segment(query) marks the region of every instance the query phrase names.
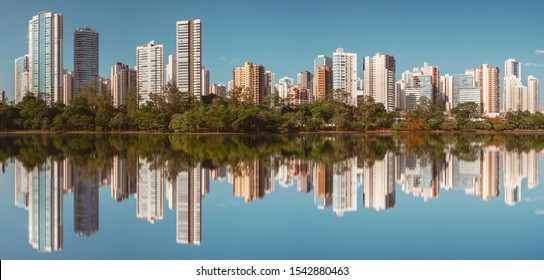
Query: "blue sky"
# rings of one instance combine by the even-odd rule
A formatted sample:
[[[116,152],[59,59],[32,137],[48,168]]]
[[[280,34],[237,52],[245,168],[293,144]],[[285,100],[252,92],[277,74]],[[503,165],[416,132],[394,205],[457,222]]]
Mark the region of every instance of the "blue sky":
[[[3,3],[0,12],[0,38],[3,43],[0,49],[0,90],[4,89],[11,100],[13,96],[14,59],[27,53],[28,20],[41,10],[64,14],[64,68],[73,69],[73,31],[79,27],[95,28],[100,34],[100,76],[109,76],[111,66],[118,61],[134,66],[136,47],[152,40],[165,45],[165,56],[175,52],[175,24],[177,20],[201,18],[203,31],[203,65],[210,70],[211,83],[226,82],[232,78],[232,69],[248,61],[264,65],[266,69],[276,73],[276,81],[283,76],[295,77],[302,70],[312,70],[314,57],[323,53],[331,55],[336,48],[343,47],[345,51],[358,53],[359,76],[362,76],[362,58],[377,52],[395,55],[397,63],[397,79],[404,70],[422,65],[425,60],[440,67],[441,73],[462,73],[465,69],[478,67],[484,63],[503,68],[505,60],[510,57],[522,62],[523,83],[526,84],[526,76],[531,74],[544,82],[544,54],[538,54],[537,50],[544,50],[544,2],[537,0],[504,1],[500,0],[461,0],[451,1],[423,0],[402,1],[392,0],[376,1],[337,0],[261,1],[251,0],[222,1],[210,0],[192,1],[140,0],[126,1],[20,0]]]

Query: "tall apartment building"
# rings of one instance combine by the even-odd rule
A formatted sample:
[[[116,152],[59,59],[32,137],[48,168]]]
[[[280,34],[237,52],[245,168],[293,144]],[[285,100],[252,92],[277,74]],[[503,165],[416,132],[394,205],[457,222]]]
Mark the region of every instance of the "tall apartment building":
[[[321,65],[316,68],[315,81],[316,90],[315,95],[317,101],[324,100],[326,99],[328,94],[332,94],[333,88],[333,71],[331,66],[325,65]]]
[[[112,84],[111,91],[114,106],[117,107],[126,103],[125,101],[126,95],[129,89],[136,91],[137,89],[137,74],[136,70],[129,68],[129,66],[124,64],[118,61],[114,66],[111,67],[111,80]]]
[[[515,59],[510,58],[505,61],[504,73],[505,77],[512,75],[518,78],[521,78],[521,63],[515,60]]]
[[[306,70],[305,70],[297,74],[297,84],[304,88],[308,89],[309,93],[310,93],[309,98],[310,98],[309,102],[313,101],[312,95],[313,96],[312,92],[313,88],[313,83],[314,75],[308,71]]]
[[[348,104],[355,105],[356,101],[357,81],[357,54],[353,53],[346,53],[343,48],[338,48],[333,54],[333,89],[336,90],[338,89],[343,90],[349,93]]]
[[[82,86],[85,84],[94,83],[96,89],[98,92],[99,66],[99,34],[96,30],[88,28],[78,28],[74,33],[74,80],[75,96],[76,96],[82,93]]]
[[[317,76],[318,70],[316,69],[320,66],[326,66],[330,67],[331,76],[332,75],[332,71],[333,63],[331,58],[324,54],[320,55],[318,55],[314,61],[314,77],[312,93],[314,101],[315,100],[317,100]],[[332,76],[331,77],[331,92],[332,90]]]
[[[188,20],[178,21],[176,24],[176,81],[178,89],[182,92],[187,92],[200,99],[203,93],[202,86],[202,44],[201,21],[200,19],[196,19],[192,20]]]
[[[14,87],[15,85],[14,98],[15,104],[20,103],[25,95],[29,92],[29,56],[25,55],[16,59],[15,60],[15,69],[14,73],[15,79]]]
[[[29,91],[38,94],[43,94],[48,105],[58,102],[64,102],[62,99],[63,51],[63,15],[49,12],[40,12],[29,21],[29,33],[28,37],[29,41]]]
[[[226,98],[227,92],[226,87],[224,84],[220,83],[221,84],[213,84],[210,88],[210,93],[218,96],[224,98]]]
[[[243,100],[246,101],[250,101],[256,104],[260,104],[263,100],[266,95],[266,91],[265,87],[264,78],[265,68],[261,65],[255,65],[250,62],[245,62],[244,67],[238,67],[233,70],[233,83],[234,87],[241,88],[243,93],[244,98],[248,98],[250,100]]]
[[[480,68],[479,84],[481,93],[480,96],[481,100],[482,112],[485,114],[492,114],[500,112],[500,71],[499,67],[495,68],[487,64],[483,64]]]
[[[163,45],[157,44],[152,40],[150,43],[137,47],[137,91],[139,95],[139,104],[144,105],[148,101],[150,101],[150,93],[161,94],[163,93],[164,77],[163,72],[164,50]]]
[[[527,110],[532,113],[535,113],[540,111],[539,100],[539,80],[535,77],[529,74],[528,79],[527,87],[528,89],[528,106]]]
[[[370,96],[374,99],[376,103],[383,103],[387,111],[395,111],[395,75],[396,65],[394,56],[392,56],[378,53],[373,57],[368,56],[364,58],[363,73],[364,71],[363,86],[363,91],[365,96]]]

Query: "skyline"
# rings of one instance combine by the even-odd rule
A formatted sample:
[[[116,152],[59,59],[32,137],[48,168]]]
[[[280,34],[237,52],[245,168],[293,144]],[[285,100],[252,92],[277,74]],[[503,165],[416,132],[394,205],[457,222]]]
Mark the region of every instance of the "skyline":
[[[81,4],[62,1],[46,4],[31,0],[10,5],[12,11],[0,19],[0,25],[15,27],[3,33],[5,42],[13,42],[0,54],[0,90],[5,90],[9,99],[13,100],[14,80],[13,65],[15,58],[22,56],[28,52],[28,21],[39,11],[61,13],[64,17],[64,67],[73,71],[73,31],[81,27],[94,28],[100,35],[100,76],[110,77],[110,68],[117,62],[122,62],[132,67],[136,64],[136,47],[153,40],[164,46],[164,57],[175,53],[175,30],[177,21],[198,18],[202,20],[202,65],[210,70],[210,84],[228,82],[232,77],[232,69],[248,61],[258,64],[275,73],[276,78],[287,76],[295,79],[297,73],[304,70],[312,71],[314,58],[320,54],[331,55],[339,46],[347,52],[358,54],[358,77],[362,79],[362,57],[381,53],[394,55],[397,62],[396,81],[402,72],[419,66],[425,61],[440,68],[441,74],[458,74],[486,63],[502,69],[506,59],[513,58],[522,63],[522,83],[527,84],[527,76],[532,75],[541,80],[544,78],[544,39],[532,35],[538,33],[541,22],[538,11],[543,4],[533,1],[511,4],[506,1],[483,1],[476,3],[463,1],[454,7],[448,7],[449,14],[444,14],[444,4],[425,0],[417,1],[427,9],[418,9],[418,5],[406,6],[400,1],[384,1],[387,3],[362,3],[347,1],[341,7],[330,0],[307,3],[290,3],[288,10],[278,1],[263,11],[261,5],[246,1],[236,1],[236,6],[214,0],[212,6],[208,3],[165,3],[156,0],[157,7],[165,9],[147,21],[137,21],[141,5],[126,7],[119,3],[108,5],[108,9],[103,9],[104,5],[94,5],[82,13],[78,8]],[[503,19],[510,14],[523,14],[516,26],[504,26]],[[417,29],[424,27],[428,30],[429,40],[421,44],[425,37],[419,36]],[[112,26],[123,23],[126,18],[135,19],[118,32]],[[415,30],[400,31],[406,20],[410,20]],[[331,14],[329,22],[318,20],[326,10]],[[375,23],[388,13],[392,21]],[[492,14],[485,10],[486,3],[492,3]],[[319,35],[321,31],[331,35],[325,40]],[[478,22],[488,32],[480,34]],[[380,10],[385,12],[369,14],[368,10]],[[105,14],[102,18],[95,17],[95,12]],[[245,13],[237,13],[243,3]],[[118,15],[123,11],[128,12],[121,19]],[[245,22],[258,22],[262,24],[242,24]],[[300,30],[307,31],[308,36],[303,36]],[[26,9],[31,3],[36,9]],[[505,41],[505,33],[512,37]],[[485,26],[498,26],[491,30]],[[471,9],[467,11],[466,6],[470,3]],[[481,21],[484,11],[486,17]],[[282,36],[270,36],[278,33]],[[501,72],[501,89],[503,84]]]

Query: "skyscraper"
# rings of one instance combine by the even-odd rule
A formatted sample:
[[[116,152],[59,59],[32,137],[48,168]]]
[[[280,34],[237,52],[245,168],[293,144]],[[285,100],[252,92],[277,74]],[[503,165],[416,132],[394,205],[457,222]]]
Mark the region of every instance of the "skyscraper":
[[[513,75],[509,75],[504,77],[504,111],[508,112],[509,111],[515,111],[519,110],[526,111],[528,103],[527,94],[527,88],[522,85],[521,79]]]
[[[253,104],[260,104],[263,100],[266,94],[264,79],[265,68],[261,65],[255,65],[250,62],[245,62],[244,67],[238,67],[233,70],[233,83],[234,87],[239,87],[242,91],[243,99],[248,98],[245,101],[253,102]]]
[[[387,111],[395,111],[395,73],[396,65],[394,56],[377,53],[373,58],[368,56],[364,58],[363,73],[364,71],[363,88],[364,96],[370,96],[374,99],[376,103],[383,103]]]
[[[481,100],[482,112],[487,115],[501,112],[500,111],[500,79],[499,81],[500,72],[499,68],[494,68],[487,64],[485,64],[480,67],[480,71],[479,84],[481,91]]]
[[[129,89],[135,91],[137,90],[137,74],[136,70],[129,68],[129,66],[124,64],[118,61],[114,66],[111,67],[111,79],[112,85],[111,89],[113,100],[113,104],[117,107],[121,105],[126,104],[125,99],[127,93]]]
[[[539,100],[539,80],[535,77],[529,74],[528,78],[528,82],[527,86],[528,90],[528,106],[527,110],[532,113],[536,113],[536,112],[540,111]]]
[[[62,99],[63,51],[63,15],[49,12],[40,12],[32,18],[29,22],[29,90],[35,94],[43,94],[47,104],[51,105],[56,102],[64,102]]]
[[[15,84],[14,82],[15,87],[14,98],[15,104],[20,103],[29,90],[29,55],[25,55],[16,59],[15,60]]]
[[[316,71],[315,80],[315,84],[316,90],[315,95],[317,101],[324,100],[326,99],[328,94],[332,94],[333,86],[333,74],[332,67],[327,65],[322,65],[317,67]]]
[[[93,29],[87,28],[78,28],[74,33],[74,82],[75,96],[76,96],[82,93],[82,85],[91,83],[95,85],[95,88],[98,92],[99,66],[99,33]]]
[[[343,48],[338,48],[333,54],[333,89],[335,90],[339,89],[345,91],[349,93],[348,104],[352,105],[356,105],[357,77],[357,53],[346,53]]]
[[[202,95],[202,44],[201,23],[201,19],[195,19],[193,20],[188,20],[178,21],[176,25],[176,78],[177,86],[181,92],[187,92],[200,99]]]
[[[452,105],[451,107],[452,109],[456,107],[461,103],[459,98],[460,96],[461,90],[469,89],[472,90],[480,90],[479,87],[475,87],[475,80],[473,76],[468,74],[455,74],[452,78]],[[477,104],[480,105],[480,101],[478,100]]]
[[[163,93],[164,78],[163,71],[164,68],[163,63],[163,56],[164,52],[163,45],[157,44],[152,40],[150,43],[137,47],[137,90],[139,97],[139,104],[144,105],[148,101],[150,101],[150,93],[159,94]]]

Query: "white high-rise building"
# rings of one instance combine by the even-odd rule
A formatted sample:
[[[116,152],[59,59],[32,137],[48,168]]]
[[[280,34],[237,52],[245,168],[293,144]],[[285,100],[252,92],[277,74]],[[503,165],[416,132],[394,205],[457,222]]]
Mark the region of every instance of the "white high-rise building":
[[[15,104],[20,103],[25,95],[29,92],[29,57],[30,56],[26,55],[15,59],[15,84],[14,98]]]
[[[357,79],[357,53],[346,53],[343,48],[338,48],[333,54],[333,90],[341,89],[349,93],[348,104],[352,105],[356,105]]]
[[[176,25],[176,80],[178,89],[182,92],[187,92],[200,99],[203,93],[202,88],[202,44],[201,23],[201,19],[196,19],[192,20],[177,21]]]
[[[443,98],[445,99],[446,103],[446,108],[448,111],[452,109],[453,109],[453,76],[452,76],[448,74],[444,74],[446,75],[440,76],[440,92]]]
[[[51,105],[56,102],[63,102],[62,97],[63,92],[62,88],[63,64],[63,15],[49,12],[40,12],[29,21],[29,51],[28,55],[29,59],[29,90],[35,94],[43,94],[47,104]]]
[[[535,113],[540,111],[539,100],[539,80],[535,77],[531,75],[528,78],[527,89],[528,87],[528,106],[527,110],[532,113]]]
[[[527,88],[522,85],[521,79],[513,75],[509,75],[504,77],[504,111],[508,112],[509,111],[515,111],[520,110],[524,111],[527,106]]]
[[[171,83],[169,84],[175,85],[176,83],[176,55],[174,54],[172,54],[168,56],[168,62],[166,65],[166,84]]]
[[[208,70],[204,67],[202,67],[202,83],[201,87],[202,91],[202,96],[206,96],[209,95],[210,85],[210,75],[209,70]]]
[[[364,58],[363,73],[364,71],[363,86],[364,86],[363,91],[365,96],[370,96],[374,99],[376,103],[383,103],[387,111],[395,111],[395,69],[396,69],[394,56],[377,53],[373,58],[368,56]]]
[[[164,216],[164,173],[163,166],[152,168],[153,162],[148,162],[145,158],[140,157],[138,162],[137,185],[137,191],[136,195],[137,201],[137,217],[153,223],[158,220],[162,220]]]
[[[63,74],[63,99],[67,105],[72,99],[73,99],[75,91],[74,76],[74,72],[67,70],[69,69],[64,69]]]
[[[504,73],[505,71],[505,77],[512,75],[518,78],[521,78],[521,63],[515,60],[515,59],[510,58],[505,61]]]
[[[150,93],[159,94],[163,94],[164,77],[163,73],[164,49],[162,44],[156,44],[153,40],[149,43],[138,47],[137,50],[137,91],[139,95],[139,104],[144,105],[148,101],[150,101]]]

